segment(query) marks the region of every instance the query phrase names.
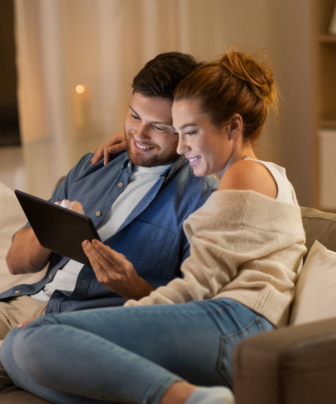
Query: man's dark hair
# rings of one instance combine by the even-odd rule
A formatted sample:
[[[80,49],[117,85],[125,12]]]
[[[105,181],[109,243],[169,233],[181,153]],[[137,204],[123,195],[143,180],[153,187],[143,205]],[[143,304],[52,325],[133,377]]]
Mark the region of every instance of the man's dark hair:
[[[169,52],[160,54],[153,59],[146,63],[142,70],[135,76],[132,83],[133,93],[139,93],[144,96],[153,97],[161,97],[173,100],[174,91],[179,82],[195,70],[199,64],[196,61],[191,55],[178,52]]]

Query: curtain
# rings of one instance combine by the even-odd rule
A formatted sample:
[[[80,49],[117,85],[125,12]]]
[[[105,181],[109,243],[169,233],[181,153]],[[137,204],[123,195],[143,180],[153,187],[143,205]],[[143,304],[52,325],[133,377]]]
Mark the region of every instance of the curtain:
[[[18,93],[22,140],[24,144],[47,138],[58,139],[97,136],[108,138],[113,132],[122,131],[126,111],[131,92],[132,79],[148,60],[160,53],[174,50],[193,54],[199,60],[206,60],[223,53],[233,40],[262,47],[267,45],[265,17],[267,0],[258,0],[259,5],[263,5],[257,13],[250,1],[214,0],[15,0],[18,83]],[[253,21],[255,29],[251,31],[245,22],[255,14]]]
[[[162,52],[175,50],[192,54],[199,60],[207,60],[223,53],[232,42],[268,49],[275,65],[275,76],[281,92],[280,118],[268,119],[260,145],[256,151],[259,158],[274,161],[286,167],[287,172],[295,187],[301,203],[310,206],[312,195],[312,163],[315,113],[313,107],[314,66],[316,57],[312,39],[312,24],[316,17],[312,11],[313,0],[159,0],[14,0],[15,4],[19,110],[22,141],[25,147],[40,139],[49,140],[63,154],[73,155],[69,147],[77,151],[79,138],[84,150],[89,151],[92,146],[84,146],[85,141],[98,144],[114,133],[122,131],[125,114],[130,96],[132,79],[147,61]],[[67,159],[65,170],[75,162],[72,157]],[[77,85],[84,92],[78,94],[75,89]],[[53,164],[59,167],[58,156]],[[62,142],[65,138],[68,142],[65,147]],[[45,157],[49,167],[50,159]],[[31,183],[36,180],[32,174]]]

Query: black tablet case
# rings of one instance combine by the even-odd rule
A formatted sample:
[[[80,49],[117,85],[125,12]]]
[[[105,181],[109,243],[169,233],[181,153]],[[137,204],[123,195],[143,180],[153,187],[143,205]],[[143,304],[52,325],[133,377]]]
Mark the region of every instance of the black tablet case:
[[[51,250],[59,254],[79,262],[85,265],[91,266],[89,260],[85,254],[82,247],[82,241],[87,240],[91,241],[94,239],[101,240],[92,221],[89,217],[74,212],[50,202],[25,193],[21,191],[15,190],[15,193],[37,238],[42,246]]]

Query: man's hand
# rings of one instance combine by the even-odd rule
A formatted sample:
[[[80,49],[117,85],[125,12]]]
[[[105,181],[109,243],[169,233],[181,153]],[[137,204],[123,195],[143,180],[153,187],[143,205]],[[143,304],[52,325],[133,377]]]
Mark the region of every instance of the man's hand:
[[[104,157],[104,165],[106,165],[110,160],[110,154],[115,154],[120,152],[126,150],[126,143],[124,134],[120,134],[116,133],[111,136],[111,138],[92,152],[94,155],[92,159],[91,160],[91,164],[94,165],[103,157]]]
[[[6,256],[6,260],[9,272],[14,275],[16,274],[33,273],[41,271],[46,265],[50,258],[51,252],[52,251],[41,246],[32,228],[27,227],[18,231],[14,238],[11,246]],[[77,201],[72,201],[64,200],[61,202],[54,202],[56,204],[78,213],[84,214],[84,210],[81,204]]]
[[[62,202],[57,201],[55,204],[68,209],[77,213],[83,214],[84,216],[84,210],[82,206],[78,201],[74,201],[72,202],[68,200],[63,200]]]
[[[125,256],[113,250],[97,240],[93,240],[91,244],[87,239],[82,245],[85,253],[89,259],[98,281],[110,290],[127,299],[135,299],[137,300],[150,294],[155,288],[145,281],[143,278],[139,277],[131,262],[128,261]]]

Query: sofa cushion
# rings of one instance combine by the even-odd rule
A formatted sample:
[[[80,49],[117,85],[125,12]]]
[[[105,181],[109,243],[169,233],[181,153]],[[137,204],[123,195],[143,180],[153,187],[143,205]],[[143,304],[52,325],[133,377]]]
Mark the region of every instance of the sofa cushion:
[[[309,253],[305,263],[300,273],[296,286],[296,296],[291,309],[290,324],[295,325],[317,321],[330,318],[336,317],[336,252],[329,250],[316,240]]]
[[[9,288],[22,283],[31,284],[37,282],[45,275],[46,269],[38,273],[33,274],[15,275],[11,275],[8,270],[5,258],[12,241],[13,234],[21,228],[27,221],[27,220],[15,195],[13,190],[9,189],[7,186],[0,182],[0,262],[0,293],[8,289]]]
[[[329,250],[336,251],[336,214],[332,213],[325,212],[312,208],[301,207],[301,213],[304,227],[306,235],[306,244],[307,250],[306,257],[315,240],[317,240],[322,244]]]

